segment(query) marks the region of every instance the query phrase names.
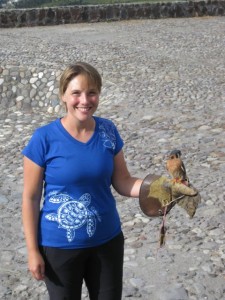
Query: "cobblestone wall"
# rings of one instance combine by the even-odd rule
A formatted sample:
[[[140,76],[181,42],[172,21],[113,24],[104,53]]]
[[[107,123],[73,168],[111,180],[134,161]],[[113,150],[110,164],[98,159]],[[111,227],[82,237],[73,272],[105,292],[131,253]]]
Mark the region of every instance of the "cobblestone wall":
[[[210,16],[225,16],[225,1],[217,0],[219,1],[210,1],[166,3],[138,4],[91,5],[87,6],[75,6],[35,9],[0,10],[0,27],[3,28],[11,27],[34,26],[54,25],[70,23],[92,22],[115,21],[120,20],[137,19],[150,18],[148,19],[169,18],[191,17]]]
[[[197,2],[179,3],[173,4],[169,3],[165,4],[146,4],[140,5],[136,4],[99,6],[78,6],[59,8],[20,10],[7,10],[9,11],[0,10],[0,27],[28,26],[58,24],[80,22],[88,22],[112,20],[147,18],[184,17],[212,15],[224,15],[225,1],[213,1],[203,2]],[[36,108],[47,113],[57,112],[63,108],[58,97],[58,81],[61,71],[47,68],[28,67],[27,65],[10,65],[1,63],[0,68],[0,110],[4,111],[8,109],[28,111]]]
[[[8,65],[0,67],[0,110],[3,111],[10,109],[21,111],[27,111],[29,112],[35,108],[36,108],[40,111],[44,111],[49,113],[58,112],[64,107],[60,102],[58,95],[58,84],[59,78],[61,71],[50,69],[44,70],[19,66],[6,66]]]

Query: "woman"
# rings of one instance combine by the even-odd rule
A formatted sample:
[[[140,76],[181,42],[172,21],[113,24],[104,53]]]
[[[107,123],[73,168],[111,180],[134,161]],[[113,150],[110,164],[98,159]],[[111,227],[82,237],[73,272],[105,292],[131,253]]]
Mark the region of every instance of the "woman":
[[[109,120],[93,116],[98,106],[102,83],[101,77],[95,68],[85,62],[79,62],[66,68],[61,76],[59,89],[60,97],[66,107],[66,115],[36,130],[28,144],[23,150],[24,160],[24,186],[22,211],[23,209],[23,223],[28,252],[29,269],[35,279],[45,281],[51,300],[60,300],[65,299],[76,300],[81,299],[82,282],[85,281],[91,300],[121,300],[122,286],[123,252],[124,240],[114,197],[111,192],[111,185],[119,194],[130,197],[138,197],[142,180],[131,176],[127,168],[122,149],[123,142],[114,124]],[[40,203],[43,194],[44,200],[43,206],[40,212]]]

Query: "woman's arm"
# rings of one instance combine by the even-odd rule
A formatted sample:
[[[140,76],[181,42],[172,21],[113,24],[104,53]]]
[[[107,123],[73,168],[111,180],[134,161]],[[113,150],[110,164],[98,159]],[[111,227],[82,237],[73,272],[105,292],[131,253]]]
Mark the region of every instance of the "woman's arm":
[[[24,232],[27,246],[28,254],[28,261],[29,269],[34,277],[38,280],[44,280],[44,262],[42,257],[39,251],[38,242],[38,224],[40,207],[40,203],[42,195],[43,181],[43,169],[39,166],[26,157],[24,157],[24,185],[22,207],[22,213]]]
[[[135,177],[132,177],[129,172],[125,161],[124,155],[122,149],[114,158],[114,169],[112,179],[112,184],[116,191],[123,196],[134,197],[138,198],[139,197],[140,187],[142,183],[143,180]]]

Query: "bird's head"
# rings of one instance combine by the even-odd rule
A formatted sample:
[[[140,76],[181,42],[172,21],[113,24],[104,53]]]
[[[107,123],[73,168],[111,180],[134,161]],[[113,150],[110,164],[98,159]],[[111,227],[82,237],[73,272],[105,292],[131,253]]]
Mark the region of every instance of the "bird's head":
[[[181,156],[181,151],[177,149],[175,149],[171,151],[168,156],[169,156],[169,160],[170,159],[180,158]]]

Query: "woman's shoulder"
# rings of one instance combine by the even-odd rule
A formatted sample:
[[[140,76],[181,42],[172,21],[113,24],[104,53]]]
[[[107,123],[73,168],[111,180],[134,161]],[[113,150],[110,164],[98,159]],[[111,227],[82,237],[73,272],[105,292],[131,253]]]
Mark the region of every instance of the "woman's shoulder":
[[[97,124],[100,125],[111,126],[115,127],[115,125],[112,120],[106,118],[100,117],[96,117],[96,116],[94,117]]]
[[[52,132],[52,131],[57,125],[59,121],[59,119],[58,119],[51,121],[51,122],[41,126],[37,128],[36,129],[35,131],[37,134],[44,135],[49,133]]]

